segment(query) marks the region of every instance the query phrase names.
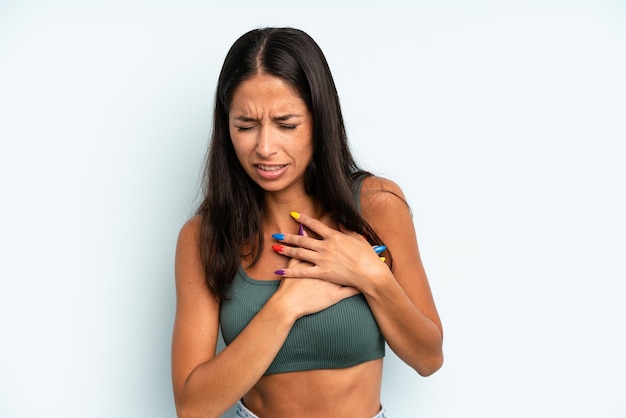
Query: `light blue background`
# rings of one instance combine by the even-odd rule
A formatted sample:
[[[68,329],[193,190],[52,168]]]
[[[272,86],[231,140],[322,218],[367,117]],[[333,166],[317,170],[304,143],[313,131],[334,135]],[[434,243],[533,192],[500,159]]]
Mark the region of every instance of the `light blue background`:
[[[626,3],[619,1],[478,1],[334,2],[240,1],[228,5],[205,1],[3,1],[0,8],[0,417],[174,417],[168,358],[174,310],[173,256],[177,232],[196,204],[200,169],[210,130],[210,114],[217,75],[227,49],[241,33],[258,26],[295,26],[310,32],[326,53],[339,90],[351,143],[361,164],[400,183],[411,202],[423,257],[445,328],[445,367],[424,380],[388,352],[382,396],[391,417],[626,417],[626,343],[624,339],[625,222],[626,58]]]

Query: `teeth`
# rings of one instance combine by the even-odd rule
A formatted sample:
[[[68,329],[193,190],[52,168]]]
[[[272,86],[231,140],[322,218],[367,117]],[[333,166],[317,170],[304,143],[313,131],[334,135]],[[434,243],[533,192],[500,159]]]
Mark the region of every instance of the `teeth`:
[[[259,168],[265,171],[275,171],[280,169],[284,166],[270,166],[258,165]]]

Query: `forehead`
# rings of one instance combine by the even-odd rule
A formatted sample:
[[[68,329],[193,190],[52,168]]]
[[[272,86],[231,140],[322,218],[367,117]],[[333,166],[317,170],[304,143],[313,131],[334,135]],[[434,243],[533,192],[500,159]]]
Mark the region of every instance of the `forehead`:
[[[236,87],[231,101],[230,112],[262,112],[288,110],[292,110],[308,111],[306,104],[296,89],[290,84],[284,80],[278,77],[264,74],[259,74],[242,82]]]

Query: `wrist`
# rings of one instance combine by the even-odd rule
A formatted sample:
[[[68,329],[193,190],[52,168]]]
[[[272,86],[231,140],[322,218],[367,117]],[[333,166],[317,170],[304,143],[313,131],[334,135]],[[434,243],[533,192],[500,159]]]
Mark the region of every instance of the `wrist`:
[[[368,271],[367,278],[363,281],[361,286],[359,286],[359,290],[368,298],[379,298],[391,284],[395,283],[395,279],[391,271],[386,264],[382,263],[382,265],[374,270]]]
[[[269,299],[264,308],[268,310],[268,314],[272,315],[276,320],[285,325],[291,327],[300,316],[297,311],[285,293],[281,291],[280,287]]]

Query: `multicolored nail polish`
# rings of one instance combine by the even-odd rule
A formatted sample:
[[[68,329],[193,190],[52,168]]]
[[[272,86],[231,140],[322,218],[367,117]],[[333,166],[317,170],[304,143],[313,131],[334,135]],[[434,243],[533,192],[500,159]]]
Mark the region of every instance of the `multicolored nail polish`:
[[[382,253],[384,250],[385,252],[386,246],[384,245],[378,245],[373,247],[374,251],[378,254]]]
[[[298,235],[302,236],[303,234],[304,236],[304,229],[302,224],[299,224],[298,233]]]
[[[386,258],[384,257],[379,257],[382,262],[385,262]]]
[[[298,212],[292,211],[291,213],[290,211],[290,216],[295,219],[299,219],[300,218],[300,214]]]
[[[276,234],[272,234],[272,238],[273,238],[280,241],[284,240],[284,234],[280,233],[274,233]]]
[[[285,274],[285,270],[281,269],[277,270],[273,273],[275,274],[278,275],[282,275],[281,276]]]
[[[280,253],[283,252],[284,248],[282,245],[275,244],[277,245],[272,245],[272,247],[271,248]]]

